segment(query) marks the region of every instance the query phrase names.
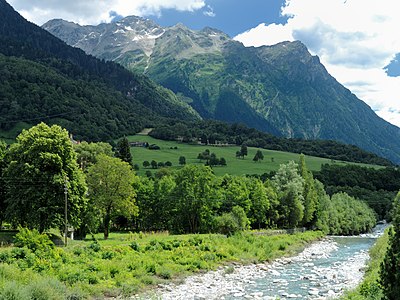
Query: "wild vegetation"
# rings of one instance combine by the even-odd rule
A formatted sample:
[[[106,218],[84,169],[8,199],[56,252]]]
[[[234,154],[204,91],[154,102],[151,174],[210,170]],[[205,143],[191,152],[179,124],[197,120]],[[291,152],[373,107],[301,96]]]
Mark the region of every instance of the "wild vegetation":
[[[17,235],[16,247],[0,249],[0,299],[12,299],[25,300],[40,296],[40,299],[80,299],[105,296],[109,297],[128,296],[168,280],[177,280],[194,272],[214,269],[218,266],[233,262],[250,263],[269,261],[280,256],[298,252],[306,243],[321,237],[322,232],[311,232],[274,236],[256,236],[250,233],[229,236],[208,234],[202,235],[175,235],[144,233],[111,233],[108,240],[102,240],[99,235],[95,235],[96,240],[72,241],[67,248],[48,246],[49,238],[34,231],[24,230]]]

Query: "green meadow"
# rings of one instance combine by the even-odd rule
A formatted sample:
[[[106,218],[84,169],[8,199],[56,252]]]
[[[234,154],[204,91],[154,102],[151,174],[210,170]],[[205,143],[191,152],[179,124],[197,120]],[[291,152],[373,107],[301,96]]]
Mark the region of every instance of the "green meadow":
[[[147,170],[154,172],[158,170],[143,167],[143,161],[150,161],[163,162],[170,161],[172,164],[172,168],[179,168],[179,157],[184,156],[187,164],[202,164],[206,163],[197,159],[198,154],[208,149],[219,158],[224,157],[227,162],[227,166],[217,166],[213,167],[214,173],[219,176],[226,174],[236,175],[257,174],[267,173],[271,171],[275,171],[279,168],[280,164],[284,164],[292,160],[296,162],[299,160],[299,154],[272,150],[248,147],[248,155],[243,159],[235,157],[236,151],[240,150],[240,146],[214,147],[216,146],[195,145],[172,141],[159,140],[145,135],[136,135],[127,137],[130,142],[147,142],[159,146],[161,150],[151,150],[141,147],[131,147],[131,151],[134,164],[139,165],[138,175],[144,175]],[[352,163],[311,156],[306,156],[306,161],[308,169],[312,171],[316,171],[320,170],[322,164],[335,164],[344,165]],[[264,160],[254,163],[253,158],[257,150],[261,150],[264,156]],[[358,164],[364,166],[370,166],[372,165]]]

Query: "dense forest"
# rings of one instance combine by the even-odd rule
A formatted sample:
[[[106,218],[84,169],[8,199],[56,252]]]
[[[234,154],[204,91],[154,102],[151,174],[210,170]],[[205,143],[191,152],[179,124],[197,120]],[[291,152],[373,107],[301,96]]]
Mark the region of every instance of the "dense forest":
[[[250,128],[243,124],[229,124],[218,121],[209,120],[198,122],[170,122],[164,125],[157,126],[150,134],[153,137],[165,140],[175,140],[179,137],[187,142],[200,140],[203,144],[213,144],[217,142],[239,145],[245,144],[249,146],[295,153],[302,153],[306,155],[323,157],[335,160],[340,160],[388,166],[394,165],[388,160],[380,157],[375,154],[365,151],[356,146],[343,144],[335,141],[317,140],[289,139],[278,137]]]
[[[400,189],[400,170],[395,168],[390,167],[378,169],[353,165],[342,166],[325,164],[321,166],[321,170],[314,172],[314,177],[323,183],[328,194],[332,195],[339,192],[345,192],[355,198],[365,201],[370,207],[374,209],[380,219],[390,219],[391,217],[389,213],[392,201]]]

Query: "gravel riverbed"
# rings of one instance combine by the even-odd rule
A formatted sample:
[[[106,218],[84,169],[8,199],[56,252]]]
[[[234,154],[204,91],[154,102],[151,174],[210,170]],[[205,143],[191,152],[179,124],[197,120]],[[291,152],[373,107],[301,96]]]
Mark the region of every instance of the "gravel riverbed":
[[[270,263],[246,265],[234,265],[227,267],[221,267],[217,270],[186,278],[182,284],[173,284],[159,285],[157,289],[148,294],[133,296],[132,299],[183,299],[271,299],[327,299],[336,298],[342,294],[344,290],[356,287],[362,281],[365,266],[369,256],[367,250],[357,250],[350,256],[342,260],[332,262],[328,264],[320,264],[319,262],[327,260],[341,249],[335,239],[329,237],[310,245],[299,254],[293,257],[278,259]],[[296,282],[296,293],[289,287]]]

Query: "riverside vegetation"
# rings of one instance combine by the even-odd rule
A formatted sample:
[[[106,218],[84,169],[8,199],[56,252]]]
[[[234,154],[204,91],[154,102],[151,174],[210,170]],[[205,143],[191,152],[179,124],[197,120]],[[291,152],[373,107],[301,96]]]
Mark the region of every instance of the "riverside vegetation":
[[[95,143],[72,146],[67,131],[56,125],[50,127],[42,123],[21,133],[10,147],[1,146],[1,220],[13,226],[22,226],[16,236],[15,247],[2,249],[0,258],[1,262],[0,281],[3,298],[19,298],[36,293],[51,298],[56,294],[78,298],[90,295],[105,295],[130,294],[147,285],[179,277],[178,274],[214,268],[219,264],[232,261],[249,262],[270,260],[306,242],[320,237],[323,233],[354,234],[367,231],[375,225],[375,214],[366,204],[340,192],[330,197],[325,192],[322,184],[313,178],[305,163],[305,156],[300,156],[299,164],[292,162],[281,165],[272,179],[263,182],[259,178],[227,175],[216,177],[209,166],[186,165],[176,170],[165,170],[153,178],[136,176],[127,161],[132,158],[124,155],[122,143],[118,144],[117,157],[113,157],[111,146],[105,143]],[[68,222],[76,228],[76,234],[81,238],[92,232],[92,240],[74,241],[65,249],[55,247],[42,232],[52,229],[64,229],[64,190],[68,190]],[[291,228],[302,226],[321,230],[286,236],[255,236],[245,231],[251,228]],[[109,235],[110,228],[178,233],[197,234],[180,236],[141,234]],[[104,241],[93,233],[103,230]]]

